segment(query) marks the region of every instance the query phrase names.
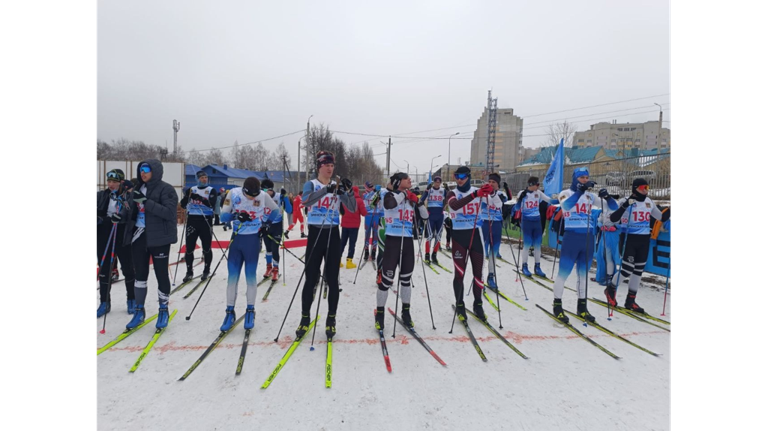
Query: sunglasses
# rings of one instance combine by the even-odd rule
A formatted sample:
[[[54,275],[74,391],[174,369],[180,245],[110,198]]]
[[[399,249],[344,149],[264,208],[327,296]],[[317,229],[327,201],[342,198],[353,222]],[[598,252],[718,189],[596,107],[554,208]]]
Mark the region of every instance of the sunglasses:
[[[144,165],[140,167],[140,172],[145,173],[150,173],[151,171],[151,169],[149,165]]]
[[[647,185],[642,185],[637,187],[637,190],[644,191],[650,190],[648,189],[651,188]]]
[[[464,173],[455,173],[454,176],[455,179],[460,179],[462,180],[467,178],[468,176],[468,174]]]

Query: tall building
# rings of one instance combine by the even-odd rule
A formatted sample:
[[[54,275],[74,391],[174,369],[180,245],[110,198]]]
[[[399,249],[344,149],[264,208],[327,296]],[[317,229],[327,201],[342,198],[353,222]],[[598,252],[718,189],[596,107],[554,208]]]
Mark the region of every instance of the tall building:
[[[633,148],[644,150],[652,150],[657,148],[657,141],[659,134],[659,121],[650,121],[643,123],[619,123],[615,122],[602,122],[591,125],[589,130],[574,133],[572,145],[580,148],[598,146],[608,149],[617,150],[629,150]],[[671,144],[670,139],[670,129],[662,127],[660,149],[669,149]]]
[[[494,163],[499,166],[489,170],[496,171],[503,170],[512,171],[522,159],[520,152],[522,148],[523,119],[513,114],[513,109],[496,109],[495,147]],[[470,164],[474,167],[482,166],[485,170],[487,147],[488,125],[488,110],[487,106],[478,121],[471,144]]]

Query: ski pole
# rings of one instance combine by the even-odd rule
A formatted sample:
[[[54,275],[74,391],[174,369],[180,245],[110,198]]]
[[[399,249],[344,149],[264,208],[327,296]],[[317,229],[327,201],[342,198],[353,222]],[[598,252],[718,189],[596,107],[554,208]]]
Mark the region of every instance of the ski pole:
[[[185,219],[183,227],[184,243],[188,248],[187,239],[187,224],[189,216],[189,212],[185,207]],[[177,263],[174,273],[173,282],[172,286],[176,286],[175,282],[178,271],[179,264]],[[177,262],[180,262],[180,258],[182,246],[180,245],[177,257]]]
[[[668,269],[666,279],[666,283],[664,299],[663,308],[661,315],[661,316],[665,316],[665,312],[667,295],[669,287],[669,279],[671,264],[671,258],[670,260],[670,264],[668,264]]]
[[[110,273],[108,273],[108,295],[111,295],[111,290],[112,280],[111,271],[112,263],[114,259],[114,253],[116,241],[117,231],[116,226],[118,224],[113,222],[112,239],[112,246],[110,260]],[[103,327],[100,333],[103,334],[105,333],[106,319],[108,313],[105,312],[104,316]],[[118,213],[121,206],[118,204]]]
[[[496,276],[496,272],[495,251],[493,239],[493,219],[490,213],[490,200],[488,196],[486,196],[486,206],[489,222],[490,253],[490,262],[493,267],[494,279]],[[495,291],[496,289],[497,303],[497,309],[499,317],[500,329],[504,329],[503,328],[500,309],[501,305],[499,294],[498,281]]]
[[[464,260],[463,265],[464,271],[466,271],[467,265],[471,251],[472,247],[473,239],[475,234],[476,228],[477,219],[479,215],[479,202],[477,203],[475,213],[476,213],[474,221],[468,249]],[[455,322],[458,309],[458,303],[454,311],[454,316],[453,316],[451,329],[448,333],[452,333]],[[463,300],[464,292],[464,286],[462,280],[462,290],[460,298]],[[476,283],[473,276],[472,284]],[[473,203],[471,201],[466,205],[470,205]],[[466,303],[465,305],[465,311],[466,309]]]
[[[353,283],[353,285],[356,284],[356,280],[359,272],[362,260],[364,253],[361,253],[361,255],[358,264],[355,276]],[[368,237],[364,238],[364,246],[367,251],[368,243]],[[371,223],[372,225],[373,218],[371,218]],[[367,230],[367,226],[365,229]]]
[[[603,244],[603,248],[604,262],[606,277],[606,283],[609,287],[612,282],[613,275],[616,269],[615,266],[615,262],[613,265],[613,271],[609,276],[608,273],[607,246],[607,231],[604,229],[606,228],[605,221],[603,221],[603,229],[600,233]],[[601,198],[601,215],[604,219],[605,217],[604,203]],[[611,320],[611,311],[609,307],[607,311],[608,315],[608,320]],[[611,261],[613,264],[613,256]]]
[[[428,284],[424,264],[423,258],[421,261],[422,265],[422,267],[425,283],[426,290],[431,319],[433,327],[433,330],[436,330],[434,323],[433,315],[431,305],[431,301],[428,288]],[[421,241],[419,241],[418,248],[420,251],[421,247]],[[431,226],[428,226],[430,231],[431,231]],[[414,220],[415,218],[415,212],[414,214]],[[413,282],[412,285],[413,287]]]
[[[584,258],[585,262],[585,290],[584,288],[585,296],[584,295],[585,302],[588,295],[588,287],[589,275],[591,267],[592,260],[590,254],[590,246],[589,242],[590,230],[590,220],[592,216],[592,205],[590,202],[588,213],[585,213],[587,220],[587,227],[585,241],[585,254]],[[588,327],[586,318],[585,317],[583,324],[584,327]],[[595,246],[593,237],[592,251],[594,251]]]
[[[515,257],[514,250],[512,246],[512,241],[508,231],[511,221],[508,221],[506,230],[509,243],[510,247],[511,254],[516,268],[517,281],[519,280],[524,293],[525,299],[527,301],[529,300],[524,286],[523,278],[520,274],[519,264]]]
[[[321,274],[322,279],[320,287],[318,291],[318,305],[317,303],[315,318],[319,317],[319,308],[322,301],[320,294],[323,290],[324,285],[329,285],[326,280],[327,270],[329,266],[328,257],[330,246],[330,242],[333,226],[331,223],[331,226],[328,230],[328,236],[324,258],[324,264],[322,275]],[[331,208],[335,208],[335,205],[338,200],[336,192],[332,199],[324,219],[328,217],[329,214],[333,216]],[[314,351],[314,342],[316,331],[318,324],[315,324],[313,330],[313,334],[310,347],[310,351]],[[341,255],[340,250],[338,255]],[[336,178],[340,178],[337,175]],[[330,303],[330,298],[328,300]]]
[[[392,284],[398,283],[399,288],[396,294],[396,303],[395,314],[393,317],[393,333],[392,338],[395,338],[396,328],[397,326],[396,317],[398,309],[399,292],[402,290],[402,286],[399,282],[400,275],[402,274],[402,254],[405,232],[404,220],[400,219],[401,225],[400,227],[401,231],[401,240],[399,256],[400,256],[397,270],[399,275],[392,280]],[[402,206],[405,207],[407,196],[403,200]],[[415,228],[418,235],[418,225],[413,224],[415,225],[411,228]],[[416,223],[415,212],[412,220]],[[402,209],[399,213],[402,214]]]
[[[624,255],[626,250],[626,246],[628,241],[628,229],[631,218],[632,209],[634,205],[633,203],[629,208],[627,219],[627,223],[624,228],[624,237],[623,241],[621,257],[620,270],[617,279],[617,283],[616,287],[617,293],[621,282],[621,278],[622,272],[624,265]],[[610,309],[610,303],[609,305],[609,309],[611,317],[613,314],[613,310]],[[621,242],[621,235],[620,240]]]

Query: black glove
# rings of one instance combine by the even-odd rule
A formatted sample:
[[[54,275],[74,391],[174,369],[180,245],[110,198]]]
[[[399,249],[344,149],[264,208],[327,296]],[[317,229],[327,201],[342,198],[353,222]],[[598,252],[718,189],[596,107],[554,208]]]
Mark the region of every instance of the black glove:
[[[510,188],[509,187],[507,183],[508,182],[503,182],[503,187],[505,190]]]
[[[133,192],[133,198],[134,202],[139,203],[146,201],[146,197],[141,191],[135,190]]]
[[[345,190],[345,192],[348,192],[352,190],[353,185],[352,181],[346,178],[345,178],[341,180],[341,183]]]
[[[603,199],[607,199],[609,196],[609,195],[608,191],[604,188],[603,188],[599,190],[598,196]]]
[[[336,191],[336,184],[334,183],[330,183],[330,184],[326,186],[327,190],[327,193],[334,194]]]
[[[529,192],[529,190],[527,189],[523,189],[525,190],[521,191],[520,195],[519,195],[517,200],[520,201],[522,201],[524,198]]]
[[[267,226],[266,225],[262,225],[259,231],[259,233],[260,237],[265,238],[267,238],[268,232]]]
[[[281,195],[282,196],[287,196],[287,191],[283,188],[282,187],[280,191]]]
[[[249,214],[245,212],[239,212],[237,216],[237,220],[241,222],[241,223],[245,223],[250,221],[252,220]]]
[[[196,193],[192,193],[190,197],[191,197],[191,199],[198,201],[202,201],[206,199],[202,197],[202,196]]]
[[[134,187],[133,183],[129,180],[125,180],[123,183],[123,186],[125,190],[128,190],[133,188]]]
[[[631,205],[635,203],[635,199],[634,199],[631,197],[629,197],[622,205],[622,207],[626,209],[627,208]]]
[[[113,224],[114,223],[119,223],[121,220],[121,218],[119,214],[118,213],[114,213],[110,218]]]
[[[395,178],[397,179],[392,179],[392,190],[398,190],[399,188],[399,186],[402,180],[399,178]]]
[[[585,192],[589,189],[594,187],[595,186],[595,182],[591,181],[587,181],[587,182],[583,184],[579,183],[577,187],[579,191]]]

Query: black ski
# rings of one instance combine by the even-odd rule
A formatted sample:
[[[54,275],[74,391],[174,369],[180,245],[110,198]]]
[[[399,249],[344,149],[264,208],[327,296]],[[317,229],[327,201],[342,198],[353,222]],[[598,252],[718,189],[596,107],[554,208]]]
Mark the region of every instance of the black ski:
[[[513,345],[504,337],[493,327],[486,321],[482,321],[475,313],[469,310],[465,310],[472,316],[479,321],[490,331],[498,338],[519,355],[524,359],[530,359],[520,351]]]
[[[202,274],[197,276],[196,276],[189,280],[185,282],[184,282],[175,288],[170,292],[170,295],[172,295],[184,287],[188,285],[194,281],[202,276]]]
[[[235,322],[232,326],[228,331],[221,331],[220,333],[210,346],[206,349],[199,359],[189,368],[179,380],[182,381],[186,379],[202,362],[216,347],[244,318],[246,314],[242,314]]]
[[[262,301],[266,301],[273,287],[273,286],[277,284],[278,280],[275,280],[271,282],[271,283],[268,287],[262,300]]]
[[[446,366],[448,365],[434,352],[418,334],[415,329],[410,327],[398,316],[394,312],[391,308],[388,308],[389,311],[403,327],[405,327],[408,331],[441,365]]]
[[[599,330],[631,345],[645,352],[657,357],[660,355],[653,352],[643,347],[638,345],[623,337],[615,333],[604,327],[596,322],[589,322],[588,324],[599,329]],[[564,310],[565,313],[569,314],[583,322],[586,320],[578,315],[567,310]]]
[[[467,322],[462,316],[457,314],[457,316],[464,326],[475,349],[478,353],[483,361],[487,363],[487,359],[485,355],[476,340]],[[456,305],[451,306],[456,310]]]
[[[563,325],[572,332],[576,334],[608,355],[617,360],[621,358],[610,351],[585,335],[578,330],[569,323],[565,323],[561,321],[553,314],[542,307],[536,303],[536,306],[544,312],[551,318],[557,322]]]
[[[623,307],[610,307],[608,303],[604,301],[593,298],[588,299],[594,303],[601,305],[607,308],[611,308],[625,315],[641,322],[643,322],[671,333],[671,330],[667,328],[654,323],[645,319],[643,319],[641,314],[633,312]]]

